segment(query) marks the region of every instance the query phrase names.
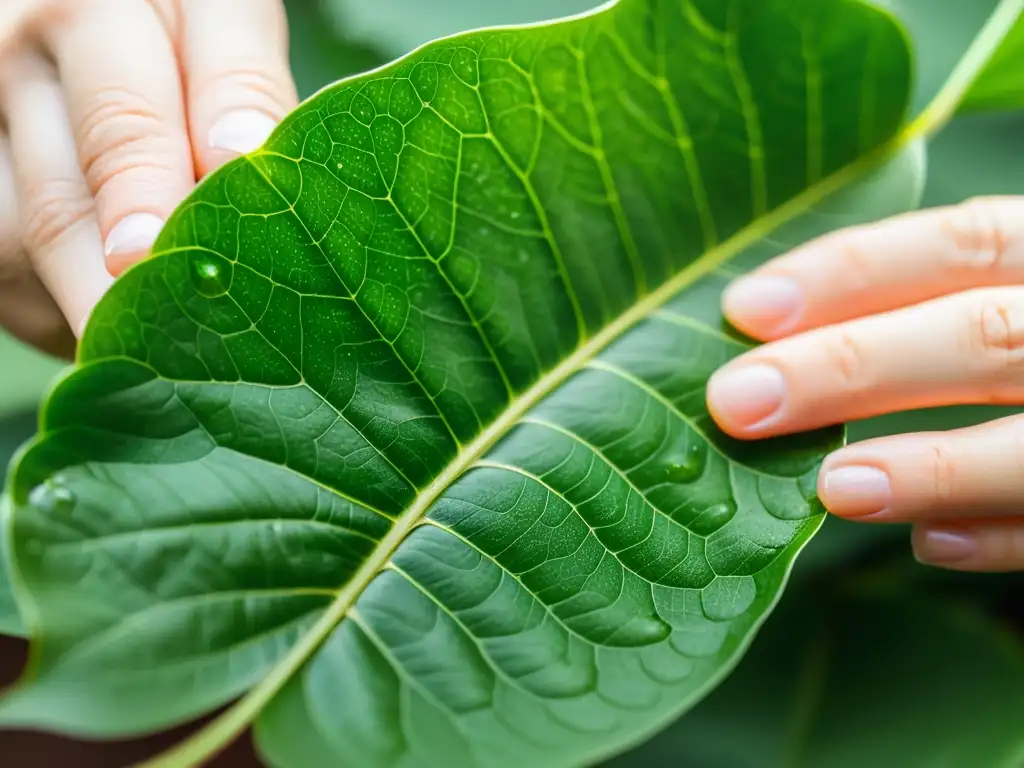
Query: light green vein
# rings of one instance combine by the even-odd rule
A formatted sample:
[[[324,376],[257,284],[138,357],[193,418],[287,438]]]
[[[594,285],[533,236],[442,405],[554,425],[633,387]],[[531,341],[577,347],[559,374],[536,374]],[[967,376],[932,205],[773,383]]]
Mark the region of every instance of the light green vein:
[[[573,53],[577,63],[577,76],[579,81],[581,97],[587,117],[594,143],[598,149],[595,159],[616,225],[636,282],[635,295],[641,296],[647,293],[647,276],[629,222],[624,210],[615,179],[603,149],[604,143],[603,132],[594,103],[584,55],[581,51],[573,49]]]
[[[726,37],[724,48],[727,66],[739,101],[746,128],[749,147],[749,156],[753,211],[754,219],[762,216],[768,208],[768,202],[766,168],[766,153],[759,109],[754,98],[753,92],[738,50],[740,15],[743,9],[736,0],[728,0],[729,32]]]

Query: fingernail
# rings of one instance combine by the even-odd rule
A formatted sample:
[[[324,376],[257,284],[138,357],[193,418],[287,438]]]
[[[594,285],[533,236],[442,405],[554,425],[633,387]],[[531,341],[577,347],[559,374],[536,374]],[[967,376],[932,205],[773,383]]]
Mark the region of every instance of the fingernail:
[[[707,399],[716,416],[734,427],[747,428],[757,426],[781,409],[786,393],[786,382],[781,372],[772,366],[756,364],[722,369],[710,378],[707,388]]]
[[[106,239],[105,248],[105,254],[108,258],[116,255],[148,251],[152,246],[165,223],[164,219],[149,213],[136,213],[126,217],[113,228]]]
[[[950,530],[928,529],[919,538],[915,536],[914,547],[915,558],[924,563],[938,565],[951,564],[965,560],[973,556],[977,550],[977,543],[973,536],[962,532]]]
[[[261,147],[276,127],[278,123],[265,113],[255,110],[239,110],[225,115],[210,129],[208,136],[208,143],[211,148],[226,150],[240,154],[249,153]]]
[[[888,475],[883,471],[875,467],[854,465],[841,467],[828,471],[824,476],[822,484],[822,501],[831,513],[844,517],[861,517],[886,511],[891,502],[891,488]]]
[[[795,323],[804,309],[805,299],[800,286],[790,278],[778,275],[756,275],[737,279],[723,293],[723,308],[727,317],[737,325],[764,333],[782,332]]]

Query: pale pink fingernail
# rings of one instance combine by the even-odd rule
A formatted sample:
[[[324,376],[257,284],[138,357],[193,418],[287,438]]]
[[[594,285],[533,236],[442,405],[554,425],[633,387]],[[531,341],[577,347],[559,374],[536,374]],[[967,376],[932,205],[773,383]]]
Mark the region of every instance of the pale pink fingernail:
[[[723,293],[723,311],[734,324],[758,333],[771,334],[781,333],[795,325],[805,307],[805,297],[799,285],[793,279],[779,275],[753,275],[735,280]]]
[[[914,538],[914,553],[916,558],[923,563],[938,565],[945,565],[960,562],[974,556],[977,551],[977,542],[974,536],[966,532],[949,529],[928,529]]]
[[[780,410],[786,397],[786,382],[780,370],[762,363],[721,369],[713,375],[707,384],[707,400],[717,419],[734,428],[748,429],[759,425]]]
[[[110,232],[105,243],[105,255],[109,257],[115,254],[132,251],[132,252],[150,249],[165,224],[163,219],[153,214],[147,213],[137,213],[124,217]]]
[[[891,486],[888,474],[874,466],[851,465],[828,470],[823,478],[821,498],[827,509],[834,514],[843,517],[861,517],[880,513],[886,510],[891,502]]]
[[[118,275],[129,266],[147,255],[165,224],[164,220],[158,216],[148,213],[136,213],[127,216],[114,226],[107,238],[104,247],[107,269],[113,275]]]
[[[212,149],[221,149],[240,154],[250,153],[261,147],[276,127],[277,123],[265,113],[255,110],[240,110],[226,114],[209,130],[208,143]]]

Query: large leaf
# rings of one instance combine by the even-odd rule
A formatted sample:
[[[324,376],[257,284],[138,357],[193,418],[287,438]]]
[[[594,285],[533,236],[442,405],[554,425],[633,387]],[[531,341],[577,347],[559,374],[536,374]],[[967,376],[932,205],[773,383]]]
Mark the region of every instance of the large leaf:
[[[640,748],[609,763],[607,768],[674,768],[688,764],[704,768],[861,768],[868,766],[911,768],[1017,768],[1024,760],[1021,714],[1024,710],[1024,649],[1000,625],[960,605],[924,595],[898,597],[864,593],[839,596],[818,591],[796,602],[787,597],[735,674],[689,715]]]
[[[257,717],[262,749],[279,765],[578,763],[623,747],[693,703],[731,667],[774,602],[795,554],[821,521],[813,487],[820,457],[839,440],[836,430],[768,443],[738,445],[714,430],[703,405],[703,387],[712,370],[745,347],[722,328],[717,306],[726,261],[741,267],[858,216],[829,196],[876,165],[896,135],[909,95],[909,54],[901,31],[888,15],[847,0],[623,1],[598,14],[561,25],[473,34],[435,44],[394,66],[323,92],[287,119],[265,148],[211,176],[170,220],[152,259],[128,272],[98,307],[83,340],[78,367],[44,407],[43,430],[12,474],[14,554],[36,643],[31,676],[0,705],[3,721],[101,736],[144,731],[193,717],[249,691],[238,705],[171,760],[197,762]],[[906,153],[868,186],[872,217],[904,209],[919,186],[914,153]]]

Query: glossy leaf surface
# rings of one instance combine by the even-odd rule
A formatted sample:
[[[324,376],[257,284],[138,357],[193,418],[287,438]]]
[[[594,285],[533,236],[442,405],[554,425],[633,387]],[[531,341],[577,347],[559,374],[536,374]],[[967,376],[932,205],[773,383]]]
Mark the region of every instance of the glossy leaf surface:
[[[439,42],[385,70],[326,90],[289,117],[263,149],[209,177],[170,220],[153,258],[122,277],[92,316],[77,369],[46,403],[44,429],[12,474],[14,552],[37,642],[32,675],[0,705],[0,720],[93,735],[134,733],[189,719],[250,691],[226,737],[269,704],[257,725],[262,749],[274,765],[576,764],[622,748],[693,703],[729,670],[775,601],[795,554],[821,521],[814,490],[819,459],[839,442],[839,430],[751,445],[728,440],[710,424],[702,394],[709,374],[746,346],[721,326],[718,294],[731,273],[834,226],[905,210],[919,190],[920,154],[907,151],[851,199],[830,196],[874,166],[863,158],[897,133],[909,99],[909,52],[898,26],[886,14],[852,1],[622,2],[596,15],[552,26],[478,33]]]

